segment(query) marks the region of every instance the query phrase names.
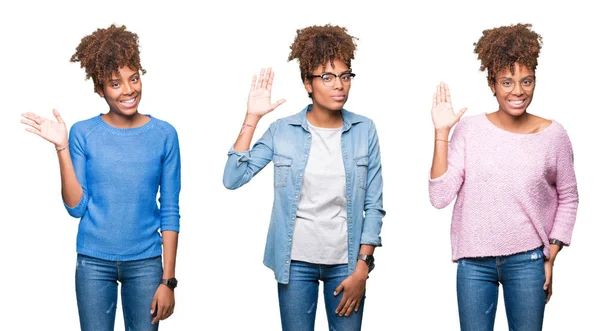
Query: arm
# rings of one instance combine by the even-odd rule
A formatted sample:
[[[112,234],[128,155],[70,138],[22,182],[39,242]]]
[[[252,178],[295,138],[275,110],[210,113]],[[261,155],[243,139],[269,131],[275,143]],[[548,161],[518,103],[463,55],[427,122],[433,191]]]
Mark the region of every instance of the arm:
[[[28,125],[27,131],[33,133],[54,144],[57,151],[58,158],[61,177],[61,190],[63,201],[70,215],[74,217],[82,217],[87,207],[88,198],[81,182],[85,183],[85,156],[81,147],[80,140],[67,138],[67,132],[66,125],[57,110],[53,109],[53,114],[57,121],[55,122],[30,112],[22,114],[21,123]],[[76,176],[76,169],[80,176]]]
[[[437,88],[437,92],[433,95],[432,116],[435,131],[434,152],[430,173],[429,190],[430,200],[433,206],[437,208],[442,208],[448,205],[455,197],[464,179],[464,140],[461,133],[460,125],[457,126],[450,142],[449,135],[452,128],[460,119],[467,108],[463,108],[455,115],[451,102],[450,91],[446,84],[440,83]]]
[[[172,134],[166,139],[167,152],[163,160],[161,178],[159,204],[160,202],[161,230],[163,245],[163,272],[162,279],[169,279],[175,277],[175,270],[178,239],[178,234],[180,227],[179,198],[181,183],[181,170],[180,153],[177,132],[173,129]],[[159,285],[155,293],[151,306],[151,315],[156,311],[156,316],[153,317],[152,324],[165,319],[173,314],[175,302],[174,295],[174,291],[169,288],[165,285]]]
[[[386,213],[383,207],[383,189],[382,170],[380,154],[380,150],[377,132],[375,125],[371,121],[369,129],[368,164],[367,167],[367,178],[364,211],[365,215],[360,242],[362,245],[381,246],[381,241],[380,234],[382,226],[382,219]]]
[[[578,191],[574,168],[574,157],[571,142],[565,131],[557,145],[556,174],[556,188],[558,199],[558,205],[551,232],[550,231],[549,238],[560,240],[566,245],[570,244],[572,232],[576,218],[576,214],[578,206]]]
[[[224,170],[223,181],[224,186],[229,189],[236,189],[248,182],[252,177],[271,161],[272,157],[273,138],[276,130],[275,126],[271,125],[269,129],[257,143],[253,147],[251,151],[248,150],[254,134],[257,124],[262,117],[273,110],[286,100],[280,100],[272,104],[270,100],[274,74],[269,67],[267,70],[261,69],[258,81],[256,75],[253,77],[250,92],[248,97],[247,112],[242,128],[233,146],[228,153],[228,159]]]

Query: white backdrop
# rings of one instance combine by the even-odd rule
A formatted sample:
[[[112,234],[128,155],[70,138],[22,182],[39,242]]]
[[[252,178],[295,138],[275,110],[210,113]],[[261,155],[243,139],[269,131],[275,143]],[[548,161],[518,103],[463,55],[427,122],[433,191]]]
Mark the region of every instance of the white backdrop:
[[[62,207],[58,166],[54,148],[19,124],[20,112],[33,111],[49,117],[53,107],[58,109],[69,126],[108,110],[105,101],[93,93],[93,82],[84,80],[84,71],[68,60],[82,37],[115,22],[140,35],[142,65],[149,71],[143,78],[144,94],[139,110],[172,123],[179,132],[182,157],[181,229],[177,268],[176,311],[171,318],[161,323],[161,330],[280,330],[276,285],[272,272],[261,264],[273,195],[271,164],[248,185],[236,191],[226,191],[221,182],[227,150],[234,141],[242,123],[251,77],[264,66],[272,66],[276,74],[272,99],[287,98],[287,102],[263,119],[258,128],[259,137],[273,120],[298,112],[308,103],[296,62],[286,62],[296,29],[310,25],[331,23],[346,26],[351,34],[360,38],[353,68],[357,75],[346,109],[371,117],[377,125],[381,144],[384,184],[384,208],[383,247],[376,250],[377,267],[368,281],[363,330],[459,330],[455,288],[455,265],[451,261],[449,234],[451,207],[438,212],[428,201],[427,182],[433,147],[433,131],[430,117],[431,95],[441,79],[451,87],[455,108],[470,107],[465,116],[494,111],[497,106],[472,48],[484,29],[527,21],[545,40],[538,66],[535,99],[528,111],[561,122],[566,128],[573,143],[581,204],[571,246],[559,254],[555,267],[554,295],[546,310],[545,330],[598,330],[597,242],[600,232],[598,204],[597,128],[600,118],[595,81],[599,78],[596,14],[577,0],[558,6],[541,1],[503,2],[469,2],[458,6],[445,1],[411,1],[409,5],[372,1],[220,2],[190,4],[172,0],[155,5],[141,1],[101,2],[13,2],[0,5],[0,32],[2,44],[0,90],[4,117],[0,124],[3,183],[1,224],[5,232],[0,243],[4,256],[0,275],[3,286],[2,330],[79,329],[74,288],[76,221]],[[327,330],[322,298],[317,312],[317,330]],[[501,298],[497,316],[497,329],[507,329]],[[123,331],[120,303],[115,328]]]

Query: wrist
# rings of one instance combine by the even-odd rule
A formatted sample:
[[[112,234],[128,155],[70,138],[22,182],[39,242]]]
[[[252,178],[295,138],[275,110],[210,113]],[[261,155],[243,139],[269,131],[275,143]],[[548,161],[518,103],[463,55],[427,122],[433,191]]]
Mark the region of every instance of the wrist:
[[[435,139],[441,139],[448,140],[450,133],[450,128],[443,128],[441,129],[435,129]]]
[[[247,124],[255,126],[257,125],[262,116],[255,114],[247,113],[245,118],[244,123]]]
[[[354,273],[355,276],[362,280],[366,280],[368,277],[369,271],[369,267],[366,262],[362,260],[358,260],[356,266]]]

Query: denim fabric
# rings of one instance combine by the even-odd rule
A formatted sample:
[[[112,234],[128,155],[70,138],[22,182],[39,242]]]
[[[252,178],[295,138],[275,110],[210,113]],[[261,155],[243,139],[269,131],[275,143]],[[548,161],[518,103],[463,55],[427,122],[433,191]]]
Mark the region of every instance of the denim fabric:
[[[288,284],[278,283],[278,289],[280,312],[283,331],[313,331],[315,327],[315,321],[318,299],[319,280],[323,282],[323,292],[328,322],[330,331],[359,331],[361,327],[364,304],[364,297],[358,311],[342,317],[336,314],[335,310],[338,306],[343,296],[343,292],[334,297],[333,292],[342,281],[348,277],[348,269],[345,264],[333,265],[323,265],[297,261],[292,261],[290,269],[290,279]]]
[[[504,302],[510,331],[538,331],[542,330],[546,293],[542,287],[545,282],[544,259],[542,248],[538,248],[533,250],[508,256],[498,257],[472,258],[458,259],[457,276],[457,289],[460,323],[462,331],[493,331],[498,297],[498,288],[501,283],[503,287]]]
[[[121,283],[121,298],[125,323],[125,330],[146,331],[158,331],[158,323],[153,325],[151,323],[153,317],[150,313],[152,300],[161,280],[163,270],[161,256],[147,259],[128,261],[112,261],[95,258],[79,254],[77,258],[76,277],[76,292],[81,331],[113,331],[117,304],[117,298],[118,282]]]
[[[274,200],[264,256],[264,264],[274,271],[276,280],[281,283],[288,283],[290,275],[290,259],[296,212],[302,184],[311,144],[311,135],[308,128],[306,113],[312,109],[310,105],[295,115],[275,121],[249,151],[237,152],[230,148],[222,182],[229,189],[235,189],[247,183],[270,162],[274,162]],[[348,237],[348,274],[353,273],[358,252],[361,244],[381,246],[380,232],[385,212],[382,205],[382,177],[379,146],[377,132],[374,124],[370,119],[341,109],[344,123],[342,129],[342,154],[346,178],[346,185]]]

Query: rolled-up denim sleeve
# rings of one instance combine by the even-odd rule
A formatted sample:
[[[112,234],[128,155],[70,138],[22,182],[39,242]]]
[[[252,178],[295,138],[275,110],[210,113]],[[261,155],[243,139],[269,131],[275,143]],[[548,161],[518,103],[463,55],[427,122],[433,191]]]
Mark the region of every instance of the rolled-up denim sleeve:
[[[273,154],[274,139],[277,127],[277,122],[274,122],[257,142],[253,146],[250,150],[244,151],[235,151],[232,145],[228,153],[228,158],[224,169],[223,182],[224,186],[228,189],[236,189],[242,186],[248,182],[268,164],[272,160]]]
[[[376,246],[381,246],[381,239],[380,234],[382,226],[382,220],[386,213],[383,207],[383,190],[382,169],[380,155],[380,150],[377,132],[375,125],[371,121],[369,131],[369,144],[366,192],[364,210],[365,216],[361,238],[361,244]]]

